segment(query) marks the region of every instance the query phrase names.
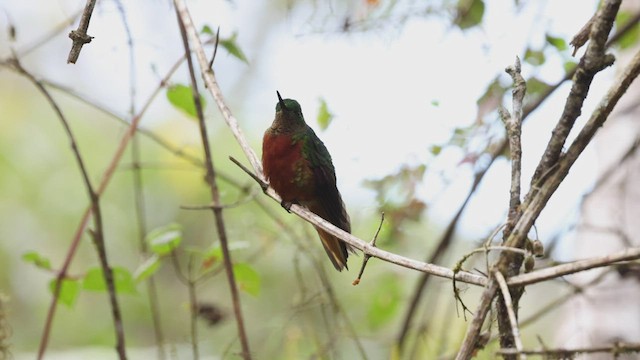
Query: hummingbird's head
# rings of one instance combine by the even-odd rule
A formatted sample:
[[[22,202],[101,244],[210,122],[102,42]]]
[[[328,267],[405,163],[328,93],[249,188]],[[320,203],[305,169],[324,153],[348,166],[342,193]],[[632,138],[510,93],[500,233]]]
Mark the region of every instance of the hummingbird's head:
[[[276,105],[276,122],[287,128],[293,128],[296,126],[305,125],[304,118],[302,113],[300,104],[296,100],[290,99],[282,99],[281,95],[277,92],[278,99],[278,103]]]

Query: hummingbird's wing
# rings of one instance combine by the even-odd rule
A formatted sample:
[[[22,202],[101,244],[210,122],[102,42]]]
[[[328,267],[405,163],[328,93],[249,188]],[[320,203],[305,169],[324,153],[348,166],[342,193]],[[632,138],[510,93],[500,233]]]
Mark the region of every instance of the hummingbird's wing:
[[[314,200],[304,203],[311,211],[345,231],[350,233],[351,229],[349,217],[342,199],[336,185],[336,179],[335,170],[329,153],[322,141],[317,137],[311,128],[308,128],[310,132],[305,144],[305,153],[313,174],[315,186],[315,193]],[[346,262],[348,255],[348,251],[353,252],[353,248],[341,240],[321,229],[317,229],[325,249],[335,268],[339,270],[346,267]]]

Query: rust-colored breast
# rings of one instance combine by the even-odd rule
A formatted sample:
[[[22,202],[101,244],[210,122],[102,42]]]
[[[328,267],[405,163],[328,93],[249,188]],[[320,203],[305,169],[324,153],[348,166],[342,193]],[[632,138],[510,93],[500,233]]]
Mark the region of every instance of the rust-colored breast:
[[[313,174],[308,162],[302,155],[302,142],[293,143],[290,135],[274,134],[268,132],[264,134],[263,145],[262,161],[265,174],[271,185],[282,198],[284,201],[291,202],[311,200],[315,196]]]

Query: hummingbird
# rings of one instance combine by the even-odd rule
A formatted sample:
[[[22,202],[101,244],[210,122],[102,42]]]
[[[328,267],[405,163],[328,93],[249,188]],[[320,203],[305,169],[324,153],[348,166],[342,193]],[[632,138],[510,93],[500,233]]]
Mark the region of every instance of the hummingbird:
[[[299,204],[341,229],[350,233],[350,220],[337,187],[335,171],[330,154],[323,143],[305,122],[300,105],[295,99],[283,99],[277,91],[278,101],[275,108],[275,119],[263,136],[262,162],[264,173],[271,186],[282,198],[281,204],[288,212],[292,204]],[[347,267],[348,251],[354,252],[352,247],[336,237],[316,226],[316,228],[323,246],[334,267],[339,271]]]

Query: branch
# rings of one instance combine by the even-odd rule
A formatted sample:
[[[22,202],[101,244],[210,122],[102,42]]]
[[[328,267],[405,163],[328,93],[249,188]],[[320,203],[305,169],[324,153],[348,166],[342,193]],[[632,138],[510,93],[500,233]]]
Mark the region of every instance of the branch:
[[[506,139],[501,139],[493,146],[493,150],[489,152],[489,159],[484,167],[476,172],[473,183],[467,194],[467,197],[459,207],[457,212],[451,219],[439,241],[435,251],[430,254],[427,261],[429,263],[437,263],[444,253],[450,244],[459,220],[470,199],[475,192],[482,180],[497,158],[503,154],[506,149],[508,144]],[[424,290],[428,283],[429,277],[429,273],[423,273],[420,277],[412,293],[412,297],[401,327],[400,333],[397,340],[400,351],[402,351],[408,332],[411,327],[411,322],[417,309]],[[564,77],[553,85],[546,88],[533,100],[527,103],[523,110],[523,121],[533,112],[552,94],[563,84],[574,77],[577,67],[566,73]],[[611,37],[607,43],[608,47],[620,40],[626,34],[633,29],[640,20],[640,11],[634,15],[632,19],[622,27]]]
[[[95,231],[91,233],[96,246],[101,266],[107,287],[114,324],[116,340],[116,348],[120,359],[126,359],[125,342],[122,320],[116,294],[112,269],[109,265],[104,242],[104,235],[99,196],[96,192],[91,182],[85,165],[76,142],[75,138],[67,120],[59,106],[41,82],[37,79],[29,72],[23,68],[18,59],[14,59],[13,66],[17,71],[31,81],[44,96],[50,104],[63,126],[71,145],[71,148],[81,172],[82,178],[91,203],[90,207],[94,214],[94,223]],[[55,302],[61,293],[62,283],[66,276],[66,272],[60,271],[57,276],[53,292]],[[42,359],[49,339],[49,326],[45,326],[45,331],[43,335],[38,354],[38,359]],[[53,317],[47,317],[47,324],[51,324]]]
[[[530,229],[549,199],[567,175],[570,168],[592,138],[598,128],[602,125],[617,102],[640,71],[640,53],[638,53],[627,67],[619,80],[615,82],[592,115],[590,119],[578,135],[566,154],[559,159],[557,166],[553,170],[545,169],[551,173],[540,184],[536,184],[540,188],[532,187],[526,198],[523,212],[506,244],[508,246],[521,247]],[[615,13],[621,1],[610,0],[600,10],[599,16],[593,29],[600,29],[607,27],[600,24],[605,19],[612,22],[615,17]],[[472,343],[479,335],[479,329],[469,327],[465,339],[465,343]],[[458,359],[468,359],[471,355],[472,348],[468,347],[459,350]],[[476,316],[486,316],[486,310],[479,307]],[[485,291],[482,296],[495,296],[495,292]],[[598,45],[594,45],[597,41],[588,44],[590,48],[595,46],[597,51]],[[488,302],[481,298],[481,306],[486,306]],[[598,34],[598,30],[594,30],[594,34]],[[601,65],[605,62],[601,58]],[[500,262],[507,261],[501,258]],[[593,50],[586,52],[591,54]]]
[[[503,233],[505,238],[509,236],[514,225],[521,212],[520,206],[521,202],[520,196],[521,190],[521,169],[522,149],[521,144],[522,114],[522,105],[524,97],[526,93],[526,83],[521,74],[521,66],[519,58],[517,56],[514,65],[507,67],[505,71],[512,77],[514,85],[512,92],[513,96],[512,115],[505,109],[501,107],[499,109],[500,116],[505,126],[511,155],[511,182],[508,220]]]
[[[597,13],[591,26],[590,42],[584,55],[581,59],[575,73],[573,86],[567,99],[563,113],[554,130],[551,139],[539,164],[534,173],[531,184],[536,185],[543,175],[549,171],[558,161],[565,142],[578,116],[580,116],[583,103],[588,93],[591,82],[598,72],[613,64],[614,60],[613,55],[605,54],[606,43],[621,2],[622,1],[607,1]]]
[[[610,358],[616,358],[621,354],[628,354],[640,352],[640,343],[625,343],[619,342],[608,346],[595,347],[591,348],[561,349],[526,350],[506,349],[501,349],[497,351],[497,354],[504,355],[539,355],[552,358],[573,359],[579,354],[610,353],[612,357]]]
[[[372,256],[397,265],[447,279],[453,279],[470,284],[482,286],[486,285],[487,281],[485,277],[462,271],[456,272],[448,268],[415,260],[385,251],[351,234],[344,231],[305,208],[296,204],[292,204],[290,211],[304,219],[313,225],[319,227],[363,252],[367,256]],[[267,187],[265,194],[278,202],[282,201],[278,194],[272,188]],[[245,166],[240,167],[261,185],[263,180],[251,173]]]
[[[523,274],[510,278],[508,282],[509,286],[520,286],[538,283],[544,281],[555,278],[591,269],[612,265],[619,262],[640,259],[640,248],[632,248],[616,253],[600,257],[581,260],[538,270],[525,274]]]
[[[222,251],[224,265],[231,294],[238,331],[239,336],[242,349],[242,355],[245,360],[251,359],[251,354],[245,328],[240,301],[240,298],[233,270],[233,266],[229,249],[227,235],[223,217],[219,190],[217,186],[216,173],[213,163],[213,159],[208,139],[206,124],[203,111],[200,94],[198,90],[194,66],[191,58],[191,54],[186,28],[195,31],[184,2],[175,0],[176,14],[185,51],[191,83],[192,93],[198,118],[201,138],[205,155],[206,179],[210,189],[212,201],[214,206],[212,210],[215,220],[216,227]],[[192,313],[198,311],[194,307]],[[198,339],[193,339],[194,343]]]
[[[514,310],[513,304],[511,299],[511,295],[507,284],[503,274],[499,271],[495,270],[494,275],[499,285],[502,295],[508,314],[509,321],[511,326],[512,334],[515,341],[516,348],[519,352],[522,351],[523,347],[520,337],[519,332],[516,314]]]
[[[266,182],[263,173],[261,163],[257,156],[249,144],[241,129],[237,120],[231,112],[225,101],[212,69],[209,67],[209,63],[197,31],[191,19],[191,16],[187,8],[184,0],[173,0],[176,6],[184,23],[187,34],[191,41],[192,47],[198,61],[206,86],[216,103],[224,119],[252,166],[254,171],[262,180]]]
[[[95,6],[96,0],[87,0],[80,22],[76,30],[72,30],[69,34],[69,38],[71,38],[73,42],[72,47],[68,56],[67,63],[71,63],[75,64],[77,60],[84,45],[91,42],[93,38],[86,33],[88,29],[90,20]]]
[[[121,159],[143,116],[155,98],[160,92],[163,87],[159,85],[147,100],[138,114],[134,116],[126,131],[123,135],[119,144],[110,162],[104,172],[96,192],[98,197],[103,194],[110,182]],[[91,205],[84,212],[76,229],[62,266],[59,272],[59,277],[64,278],[66,275],[75,255],[82,236],[93,211]],[[49,307],[40,344],[39,352],[44,353],[48,343],[48,339],[52,324],[53,318],[57,308],[58,300],[57,296],[54,296]],[[167,82],[172,72],[160,81],[161,85]]]

